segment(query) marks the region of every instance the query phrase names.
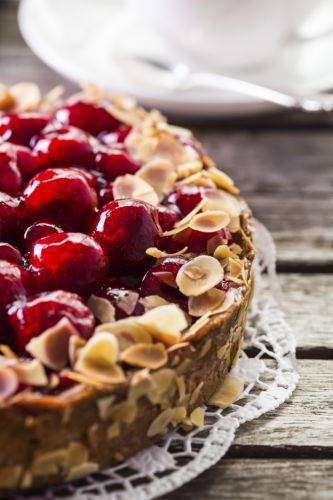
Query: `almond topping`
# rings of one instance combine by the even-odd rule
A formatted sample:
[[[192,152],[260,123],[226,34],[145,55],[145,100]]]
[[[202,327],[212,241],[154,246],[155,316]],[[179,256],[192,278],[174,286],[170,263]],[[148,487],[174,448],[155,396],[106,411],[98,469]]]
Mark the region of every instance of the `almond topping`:
[[[198,160],[194,160],[194,161],[189,162],[179,165],[177,169],[177,177],[180,178],[187,178],[192,175],[196,173],[201,171],[203,167],[202,162]]]
[[[159,248],[153,247],[151,247],[146,250],[146,254],[154,258],[159,259],[167,257],[174,256],[182,255],[187,252],[188,248],[189,247],[185,247],[181,250],[177,252],[173,253],[168,253],[158,249]]]
[[[160,306],[169,304],[169,302],[165,300],[165,299],[158,295],[151,295],[140,299],[140,303],[144,306],[146,312],[150,310]]]
[[[163,434],[167,432],[169,425],[176,425],[183,420],[186,416],[186,411],[184,407],[177,407],[175,408],[168,408],[161,413],[154,419],[149,428],[147,432],[147,436],[150,437],[160,434]]]
[[[190,228],[197,231],[210,233],[219,231],[224,228],[229,224],[230,220],[229,215],[225,212],[214,210],[216,211],[207,211],[203,213],[198,214],[193,217],[189,224]]]
[[[242,275],[243,269],[243,263],[242,261],[230,258],[229,261],[229,270],[228,272],[229,276],[236,278],[237,278]]]
[[[30,82],[21,82],[10,87],[10,93],[13,97],[15,101],[15,105],[14,110],[18,112],[24,112],[36,110],[41,100],[41,95],[39,87],[35,84]]]
[[[237,189],[234,185],[234,184],[233,180],[226,174],[220,170],[215,167],[211,167],[206,170],[203,170],[203,174],[209,178],[214,181],[214,182],[218,187],[226,190],[232,193],[237,194],[239,193],[238,187]]]
[[[221,408],[225,408],[229,406],[237,400],[242,393],[244,389],[244,384],[243,380],[233,375],[227,374],[214,394],[210,399],[208,403],[211,405],[216,406]]]
[[[189,310],[189,315],[196,317],[200,317],[222,305],[222,304],[225,299],[226,294],[224,291],[213,288],[203,294],[198,296],[190,297],[188,302]]]
[[[176,277],[176,281],[180,291],[187,296],[197,296],[201,295],[215,286],[223,279],[224,272],[218,260],[210,256],[201,255],[201,256],[196,257],[181,267],[178,272]]]
[[[202,210],[220,210],[228,213],[231,218],[240,216],[241,210],[241,205],[236,197],[224,191],[217,189],[207,190],[205,194],[207,201]]]
[[[203,198],[194,209],[181,220],[176,223],[174,228],[170,230],[163,233],[163,236],[171,236],[183,231],[189,227],[190,222],[195,215],[200,211],[205,204],[207,199]]]
[[[59,370],[65,367],[68,360],[69,340],[72,335],[78,335],[78,332],[67,318],[62,318],[56,325],[46,330],[40,335],[31,339],[25,349],[34,357],[41,361],[46,366],[55,370]]]
[[[164,195],[170,192],[176,179],[177,175],[175,171],[174,167],[170,161],[161,159],[157,159],[149,162],[141,168],[135,175],[150,185],[155,191],[160,198]]]
[[[117,177],[113,184],[113,195],[115,200],[123,198],[130,198],[147,202],[154,206],[157,205],[159,200],[157,194],[151,185],[142,179],[134,175],[126,174],[126,175]]]
[[[96,328],[95,332],[98,333],[103,332],[107,332],[114,335],[118,339],[119,350],[122,351],[128,347],[136,343],[143,343],[148,344],[152,343],[152,339],[150,334],[138,323],[137,319],[133,318],[127,318],[113,323],[101,325]]]
[[[190,415],[190,417],[191,423],[197,427],[202,427],[204,424],[204,409],[200,407],[194,409]]]
[[[86,342],[85,340],[80,337],[76,335],[72,335],[69,340],[68,355],[70,363],[73,367],[77,359],[80,350],[85,346]]]
[[[9,368],[4,367],[0,367],[0,401],[6,399],[15,394],[17,390],[19,385],[19,381],[17,376],[15,372]]]
[[[187,328],[188,324],[185,314],[179,307],[174,304],[170,304],[154,308],[138,318],[139,323],[156,339],[168,345],[172,345],[180,341],[182,331]]]
[[[140,368],[157,369],[165,365],[168,359],[166,351],[164,346],[162,343],[152,344],[141,344],[139,343],[127,348],[121,355],[121,360],[126,363],[132,366],[135,366]]]
[[[14,106],[15,102],[13,97],[10,93],[8,87],[2,84],[0,84],[0,110],[3,111],[8,111]]]
[[[90,309],[96,318],[102,323],[107,323],[115,321],[115,308],[107,299],[93,295],[91,295],[87,301],[87,305]]]
[[[34,359],[30,361],[22,361],[13,367],[13,371],[14,370],[20,382],[28,385],[32,385],[42,387],[48,385],[48,378],[45,371],[44,367],[38,359]]]

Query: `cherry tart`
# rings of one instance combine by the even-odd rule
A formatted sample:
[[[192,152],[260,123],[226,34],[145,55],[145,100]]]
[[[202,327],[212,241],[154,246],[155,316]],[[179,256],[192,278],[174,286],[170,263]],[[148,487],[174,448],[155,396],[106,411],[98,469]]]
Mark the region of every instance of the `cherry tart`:
[[[238,396],[242,390],[240,381],[230,377],[225,391],[225,377],[239,355],[252,288],[252,263],[254,255],[251,212],[231,179],[207,155],[189,130],[170,125],[158,111],[146,112],[129,98],[110,95],[90,85],[64,102],[59,87],[42,97],[36,85],[27,83],[2,88],[0,99],[0,345],[0,490],[28,489],[74,480],[123,460],[146,447],[178,424],[188,429],[203,425],[202,402],[225,406]]]

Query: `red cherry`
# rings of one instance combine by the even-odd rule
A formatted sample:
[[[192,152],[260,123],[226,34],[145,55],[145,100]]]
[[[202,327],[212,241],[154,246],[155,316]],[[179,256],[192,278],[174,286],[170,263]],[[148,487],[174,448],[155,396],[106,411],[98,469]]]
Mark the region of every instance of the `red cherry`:
[[[123,144],[124,142],[131,130],[131,127],[125,125],[121,125],[121,126],[112,132],[103,132],[99,134],[98,139],[104,144],[113,146]]]
[[[21,353],[25,353],[25,347],[31,338],[37,336],[47,329],[53,326],[64,317],[68,319],[78,331],[82,338],[87,339],[92,335],[95,324],[94,318],[91,312],[78,295],[61,290],[57,290],[49,293],[43,293],[25,303],[18,301],[10,308],[8,312],[10,323],[15,332],[16,344],[17,349]]]
[[[16,145],[6,142],[1,144],[0,145],[0,154],[5,153],[9,156],[12,162],[14,162],[21,174],[25,177],[30,177],[36,173],[39,169],[36,158],[33,154],[30,149],[24,146]]]
[[[171,204],[176,205],[179,209],[181,213],[182,217],[184,217],[194,209],[203,198],[203,188],[192,185],[185,185],[178,188],[167,196],[164,202],[167,206]]]
[[[20,251],[16,248],[10,244],[5,242],[0,242],[0,259],[3,260],[10,262],[15,264],[22,265],[22,257]]]
[[[17,216],[19,204],[19,199],[12,197],[5,193],[0,192],[0,232],[2,239],[7,238],[11,238],[17,233],[18,227],[18,223]]]
[[[26,288],[28,284],[27,273],[24,269],[17,265],[4,260],[0,260],[0,334],[3,335],[9,331],[7,315],[7,309],[17,300],[25,300],[27,292]],[[11,338],[3,339],[7,343],[11,343]]]
[[[23,199],[25,216],[31,220],[35,220],[43,218],[49,219],[70,230],[85,230],[89,225],[95,212],[95,208],[97,204],[97,197],[96,193],[89,185],[85,176],[76,169],[64,168],[51,168],[40,172],[29,181],[23,193]]]
[[[158,212],[158,216],[160,225],[163,231],[167,231],[172,229],[174,227],[175,223],[179,221],[181,217],[180,212],[177,206],[175,205],[165,206],[161,206],[161,205],[156,207]]]
[[[89,138],[86,133],[79,129],[72,127],[63,127],[65,128],[51,130],[39,136],[34,140],[33,149],[38,161],[39,165],[43,167],[52,166],[57,166],[86,165],[90,163],[92,156]]]
[[[39,134],[49,121],[49,116],[41,113],[22,113],[20,114],[6,114],[0,117],[0,142],[3,142],[7,141],[16,144],[27,146],[29,145],[31,139],[37,134]]]
[[[137,290],[127,287],[123,286],[119,286],[115,287],[111,285],[106,284],[97,292],[96,296],[102,297],[106,299],[115,307],[116,319],[117,320],[125,318],[129,316],[136,316],[140,315],[144,313],[144,306],[139,302],[140,296],[139,292]]]
[[[51,222],[41,221],[42,222],[37,222],[29,226],[25,231],[23,237],[23,245],[26,251],[30,251],[31,246],[38,240],[43,237],[46,236],[57,233],[61,233],[64,231],[58,226],[57,226]]]
[[[96,104],[83,101],[77,101],[60,108],[56,113],[56,119],[61,123],[65,125],[71,125],[79,128],[91,134],[96,136],[103,131],[112,131],[118,127],[120,122],[115,118],[112,115],[106,108],[101,105]]]
[[[15,161],[13,161],[9,154],[4,152],[0,152],[0,191],[4,192],[12,196],[16,196],[19,192],[22,182],[22,177],[20,172],[17,166]]]
[[[59,233],[43,237],[32,245],[30,255],[30,259],[31,269],[34,276],[39,291],[58,289],[62,289],[81,294],[87,296],[101,286],[106,277],[108,268],[108,261],[106,253],[103,249],[93,238],[81,233]]]
[[[102,172],[106,179],[110,181],[115,180],[117,176],[128,174],[133,174],[139,169],[139,165],[129,158],[129,156],[123,151],[115,149],[101,148],[97,152],[95,156],[95,167],[98,171]]]
[[[147,256],[146,249],[157,245],[159,240],[160,234],[157,212],[155,208],[147,203],[141,201],[129,199],[120,199],[106,204],[99,212],[93,227],[92,235],[107,249],[110,260],[110,268],[113,272],[125,274],[141,270],[150,260]]]
[[[114,183],[110,182],[104,186],[100,188],[98,192],[99,206],[102,207],[107,203],[114,200],[113,193],[113,184]]]
[[[209,240],[215,237],[219,237],[225,240],[227,245],[231,245],[233,242],[232,234],[226,229],[217,232],[211,233],[200,232],[194,230],[190,231],[185,244],[190,252],[199,253],[207,253],[207,247]]]
[[[176,281],[176,277],[179,270],[186,262],[188,262],[186,258],[180,256],[176,257],[167,257],[147,271],[142,281],[142,287],[146,294],[153,295],[159,295],[168,300],[179,304],[184,307],[186,306],[187,300],[177,288]]]

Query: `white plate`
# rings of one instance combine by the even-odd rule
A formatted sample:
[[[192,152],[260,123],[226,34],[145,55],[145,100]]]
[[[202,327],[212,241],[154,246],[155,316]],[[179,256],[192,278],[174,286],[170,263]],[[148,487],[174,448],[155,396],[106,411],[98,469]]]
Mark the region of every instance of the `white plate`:
[[[277,109],[275,105],[232,93],[202,89],[186,92],[177,92],[165,90],[156,76],[156,72],[146,69],[139,74],[135,71],[135,78],[126,65],[121,62],[121,54],[136,53],[160,57],[170,57],[170,48],[162,37],[152,29],[137,23],[134,14],[127,8],[125,0],[22,0],[19,12],[19,23],[21,31],[27,43],[37,55],[51,67],[74,82],[93,82],[113,91],[130,94],[139,100],[145,106],[158,108],[165,112],[183,116],[199,116],[203,117],[243,115],[273,111]],[[315,93],[333,86],[333,32],[314,41],[290,43],[280,50],[271,63],[255,70],[241,71],[232,75],[287,92],[300,94]],[[172,51],[172,57],[176,59],[178,55]]]

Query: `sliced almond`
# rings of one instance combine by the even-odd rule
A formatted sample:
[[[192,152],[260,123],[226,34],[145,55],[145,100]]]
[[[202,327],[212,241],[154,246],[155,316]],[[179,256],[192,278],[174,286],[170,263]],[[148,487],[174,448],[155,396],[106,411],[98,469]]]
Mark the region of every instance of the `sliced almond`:
[[[179,342],[183,330],[188,327],[188,323],[185,314],[179,307],[174,304],[170,304],[154,308],[138,318],[139,323],[157,340],[161,341],[168,346]]]
[[[220,211],[206,211],[202,213],[195,215],[189,223],[189,227],[194,230],[207,233],[211,233],[219,231],[224,228],[229,224],[230,220],[230,216],[226,212]]]
[[[95,333],[104,332],[108,332],[114,335],[118,340],[119,350],[122,351],[131,345],[138,343],[143,343],[148,344],[152,343],[152,339],[150,334],[146,331],[144,327],[139,324],[136,318],[127,318],[113,323],[101,325],[95,329]]]
[[[127,290],[120,294],[118,296],[117,306],[129,316],[133,313],[138,301],[139,297],[139,293],[133,290]]]
[[[82,364],[89,364],[99,366],[108,367],[116,362],[118,358],[119,350],[117,338],[112,333],[104,332],[99,332],[92,336],[80,352],[76,366]]]
[[[30,361],[22,361],[18,363],[13,368],[20,382],[25,384],[34,386],[43,387],[48,385],[48,378],[45,371],[44,367],[38,359],[35,359]]]
[[[243,272],[244,264],[245,263],[240,260],[231,258],[229,260],[229,266],[228,275],[234,278],[237,278],[241,276]]]
[[[183,231],[189,227],[190,222],[193,218],[202,208],[205,204],[207,199],[203,198],[192,211],[188,214],[182,219],[176,223],[174,228],[170,230],[163,233],[163,236],[171,236]]]
[[[229,193],[225,191],[218,189],[209,189],[211,190],[206,190],[205,195],[207,201],[202,210],[220,210],[228,213],[230,217],[238,217],[241,212],[241,206],[237,198]]]
[[[226,190],[234,194],[238,194],[239,192],[238,188],[235,187],[234,184],[233,180],[226,174],[220,170],[215,167],[211,167],[203,171],[204,176],[205,175],[213,181],[218,187]]]
[[[185,247],[181,250],[177,252],[173,253],[168,253],[158,249],[159,248],[153,247],[151,247],[146,250],[146,254],[154,258],[159,259],[172,256],[177,256],[182,255],[187,252],[188,248],[189,247]]]
[[[216,259],[221,260],[222,260],[226,259],[230,257],[230,250],[228,246],[226,245],[219,245],[215,250],[213,255]]]
[[[196,296],[201,295],[217,285],[223,278],[224,272],[218,260],[210,256],[202,255],[195,258],[182,266],[179,270],[176,277],[176,281],[180,291],[187,296]]]
[[[80,337],[75,335],[74,337],[74,335],[70,337],[69,342],[68,351],[68,355],[71,366],[73,366],[75,363],[77,359],[80,350],[85,346],[86,342],[85,340]]]
[[[41,95],[39,87],[35,84],[30,82],[21,82],[10,87],[10,93],[13,97],[15,101],[15,111],[23,112],[36,110],[41,100]]]
[[[93,295],[91,295],[87,301],[87,305],[90,309],[96,318],[102,323],[107,323],[115,321],[115,308],[107,299]]]
[[[194,409],[190,415],[190,417],[191,423],[197,427],[202,427],[204,424],[204,409],[200,407]]]
[[[208,404],[221,408],[225,408],[229,406],[237,400],[242,393],[244,389],[244,381],[238,377],[228,374],[227,374],[212,397],[209,400]]]
[[[15,102],[14,98],[11,94],[8,87],[6,85],[0,84],[0,110],[3,111],[8,111],[14,106]]]
[[[196,173],[201,171],[203,167],[203,163],[199,160],[195,160],[185,163],[184,163],[178,166],[177,171],[177,177],[180,178],[187,178]]]
[[[138,343],[126,349],[121,355],[121,360],[126,363],[132,366],[135,366],[140,368],[157,369],[163,366],[167,363],[168,358],[167,353],[163,344],[162,343],[152,344],[142,344]]]
[[[126,174],[126,175],[117,177],[113,184],[113,195],[115,200],[123,198],[130,198],[147,202],[154,206],[158,204],[159,200],[157,194],[152,186],[142,179],[134,175]]]
[[[69,349],[69,340],[72,335],[78,335],[78,332],[67,318],[62,318],[56,325],[46,330],[40,335],[31,339],[25,349],[34,357],[41,361],[46,366],[55,370],[59,370],[65,367],[68,361],[69,355],[68,353]]]
[[[177,177],[173,164],[169,160],[157,159],[149,162],[142,167],[138,171],[135,175],[150,185],[154,190],[160,198],[161,198],[172,190],[173,185]]]
[[[19,381],[18,377],[15,372],[11,369],[6,367],[0,367],[0,401],[6,399],[15,394],[18,389],[19,385]]]
[[[224,291],[213,288],[203,294],[198,296],[190,297],[188,302],[189,310],[189,315],[196,317],[200,317],[209,312],[214,311],[217,307],[221,306],[225,299],[226,294]]]
[[[14,351],[8,346],[5,344],[0,344],[0,352],[8,359],[17,359],[18,357]]]
[[[140,303],[144,306],[146,312],[150,310],[160,306],[169,304],[170,303],[163,298],[158,295],[151,295],[140,299]]]

